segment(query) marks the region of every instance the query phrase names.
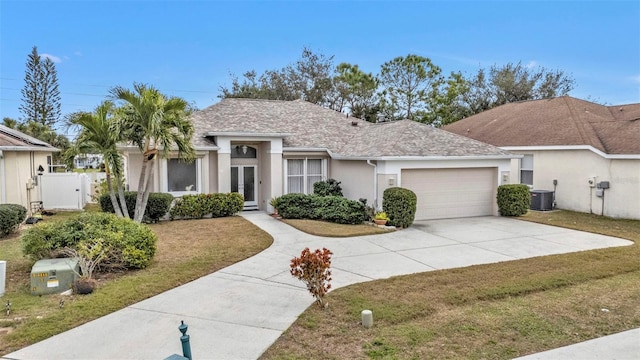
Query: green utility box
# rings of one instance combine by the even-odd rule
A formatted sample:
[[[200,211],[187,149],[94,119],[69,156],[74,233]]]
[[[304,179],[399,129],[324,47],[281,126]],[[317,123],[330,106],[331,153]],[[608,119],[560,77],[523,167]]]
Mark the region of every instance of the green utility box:
[[[69,258],[59,258],[57,259],[50,259],[40,260],[35,263],[31,272],[31,291],[32,295],[38,295],[60,293],[65,291],[71,289],[74,282],[77,277],[76,273],[80,271],[77,259]]]

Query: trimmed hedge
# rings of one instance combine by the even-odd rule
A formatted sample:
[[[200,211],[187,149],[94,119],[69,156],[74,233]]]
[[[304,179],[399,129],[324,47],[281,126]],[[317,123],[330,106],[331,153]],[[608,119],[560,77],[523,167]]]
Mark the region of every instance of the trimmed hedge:
[[[383,193],[383,210],[389,218],[388,225],[404,228],[409,227],[414,222],[417,203],[417,197],[415,193],[408,189],[397,187],[387,188]]]
[[[296,193],[282,195],[275,200],[279,215],[286,219],[305,219],[320,220],[343,224],[360,224],[366,220],[365,206],[362,202],[350,200],[340,196],[328,196],[308,195]]]
[[[17,230],[18,226],[26,219],[27,209],[21,205],[17,204],[0,204],[0,237],[2,237]]]
[[[165,193],[150,193],[146,207],[144,217],[144,222],[156,222],[168,213],[174,198],[171,194]],[[125,200],[130,218],[133,218],[134,214],[137,192],[125,192]],[[100,195],[99,199],[99,203],[102,211],[108,213],[115,213],[111,200],[108,193]],[[120,203],[119,198],[117,203]]]
[[[46,222],[40,223],[27,230],[22,237],[23,253],[35,260],[59,257],[65,247],[76,248],[79,242],[91,243],[96,240],[104,241],[105,248],[109,249],[107,256],[103,262],[102,269],[115,268],[138,269],[147,267],[155,254],[157,237],[146,225],[137,223],[129,219],[119,218],[112,214],[104,213],[83,213],[75,217],[59,222]]]
[[[177,198],[169,213],[171,221],[176,218],[187,219],[202,218],[206,216],[210,216],[214,218],[234,215],[243,210],[244,204],[244,199],[242,195],[234,192],[235,193],[217,193],[209,194],[187,195]]]
[[[526,214],[530,206],[531,200],[531,194],[528,186],[523,184],[507,184],[505,185],[499,185],[497,192],[497,203],[500,215],[503,216],[520,216]]]
[[[334,179],[326,179],[328,180],[315,182],[313,185],[313,194],[321,196],[338,196],[342,197],[343,195],[341,186],[339,185],[342,183]]]

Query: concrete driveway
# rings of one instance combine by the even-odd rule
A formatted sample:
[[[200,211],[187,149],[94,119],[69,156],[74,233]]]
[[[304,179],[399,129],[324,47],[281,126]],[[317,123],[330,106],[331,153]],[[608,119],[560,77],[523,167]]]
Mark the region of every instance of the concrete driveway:
[[[259,254],[214,273],[3,357],[3,359],[161,359],[181,351],[177,327],[182,319],[188,324],[193,356],[197,359],[254,359],[260,356],[313,301],[303,284],[290,276],[288,267],[291,258],[298,256],[303,248],[329,248],[334,254],[332,263],[334,288],[391,276],[547,255],[633,244],[626,240],[504,218],[490,217],[429,221],[420,221],[408,229],[381,235],[346,238],[323,238],[302,233],[262,212],[246,212],[241,215],[275,237],[273,245]]]

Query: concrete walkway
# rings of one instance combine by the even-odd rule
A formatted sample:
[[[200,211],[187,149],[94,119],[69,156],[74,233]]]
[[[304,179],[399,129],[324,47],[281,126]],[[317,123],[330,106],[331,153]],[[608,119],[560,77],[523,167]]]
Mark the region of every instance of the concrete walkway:
[[[241,215],[275,237],[273,245],[257,255],[216,272],[10,354],[1,359],[162,359],[174,353],[181,353],[178,328],[181,320],[188,324],[193,356],[197,359],[256,359],[282,334],[313,301],[302,283],[289,275],[289,261],[306,247],[313,249],[327,247],[334,253],[332,264],[333,287],[337,288],[351,284],[405,274],[607,247],[631,245],[629,241],[610,237],[498,217],[489,217],[419,222],[409,229],[380,235],[349,238],[323,238],[302,233],[262,212],[246,212]]]

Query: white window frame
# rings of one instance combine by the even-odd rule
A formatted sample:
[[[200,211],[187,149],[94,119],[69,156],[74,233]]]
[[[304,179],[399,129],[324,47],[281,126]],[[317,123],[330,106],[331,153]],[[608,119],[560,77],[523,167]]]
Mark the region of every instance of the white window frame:
[[[180,197],[184,195],[189,195],[198,194],[202,193],[202,158],[198,157],[194,160],[196,167],[196,191],[168,191],[168,171],[169,173],[168,164],[168,159],[178,159],[176,157],[172,157],[167,159],[162,159],[163,174],[162,179],[161,188],[163,192],[171,194],[175,197]]]
[[[531,188],[533,187],[534,165],[534,158],[533,154],[523,154],[524,156],[520,161],[520,183],[523,184],[527,185]],[[523,181],[522,173],[523,171],[527,171],[531,173],[531,184],[525,183]],[[531,159],[530,164],[531,162],[531,166],[530,168],[526,167],[524,167],[525,158],[527,158]]]
[[[322,168],[321,180],[324,181],[327,179],[327,159],[318,157],[304,157],[302,158],[298,158],[284,159],[283,169],[284,177],[283,181],[284,185],[283,194],[288,194],[288,185],[289,181],[288,166],[288,160],[303,160],[303,194],[313,194],[313,188],[308,189],[308,167],[307,160],[321,160],[321,170]],[[298,174],[293,176],[299,176]]]

